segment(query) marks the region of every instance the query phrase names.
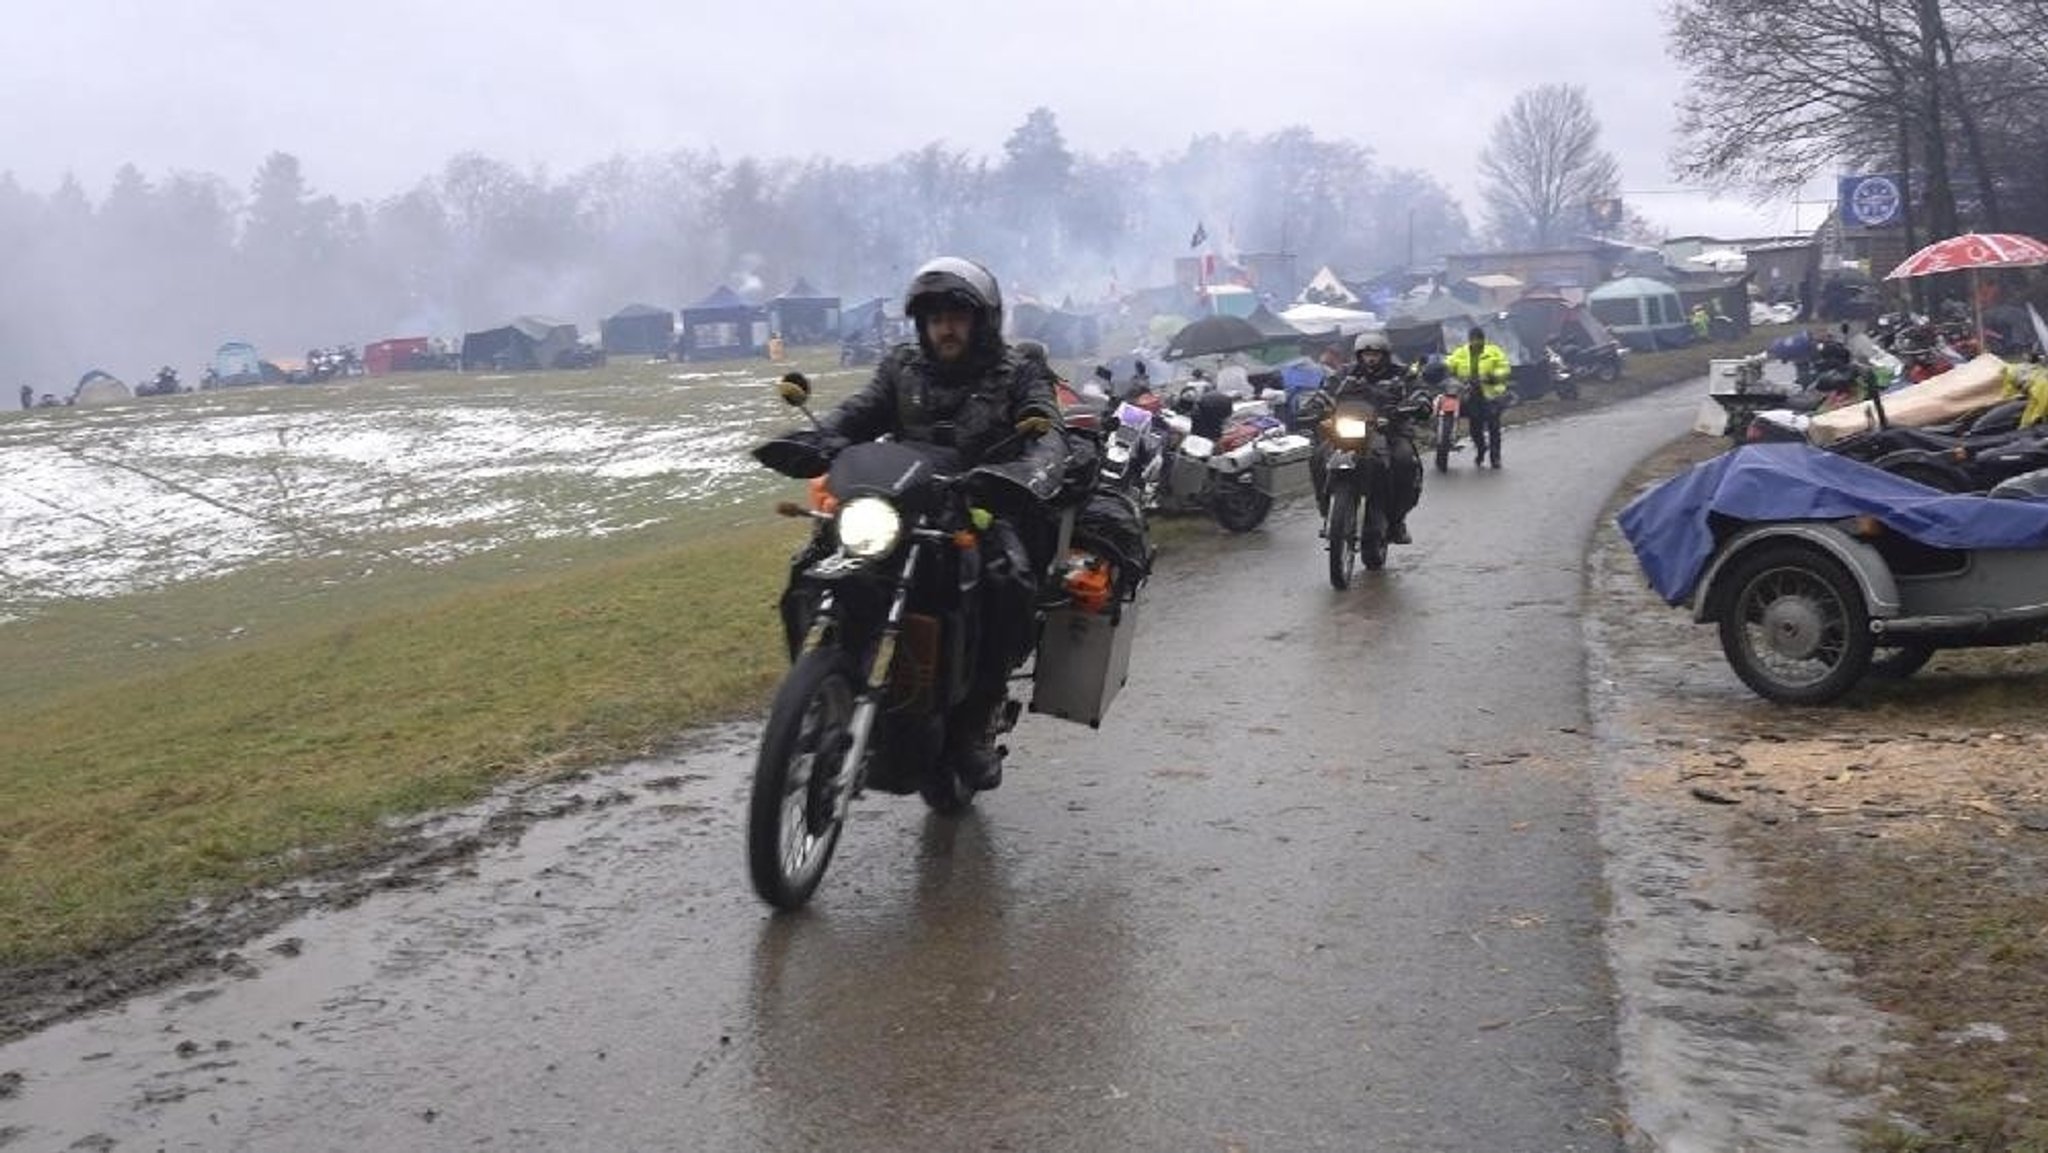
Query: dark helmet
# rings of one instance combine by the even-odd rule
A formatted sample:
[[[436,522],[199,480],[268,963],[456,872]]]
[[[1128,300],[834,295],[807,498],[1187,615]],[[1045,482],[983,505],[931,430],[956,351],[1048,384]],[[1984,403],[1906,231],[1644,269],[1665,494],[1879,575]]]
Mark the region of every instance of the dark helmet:
[[[1853,358],[1847,345],[1830,337],[1824,337],[1815,342],[1812,356],[1813,362],[1818,365],[1830,367],[1844,367],[1849,365]]]
[[[1353,346],[1354,354],[1370,351],[1377,351],[1384,355],[1391,355],[1391,344],[1384,331],[1368,331],[1360,333],[1355,339]]]
[[[1017,341],[1014,346],[1019,356],[1024,359],[1036,361],[1041,364],[1047,364],[1049,353],[1045,344],[1037,340],[1027,339]]]
[[[999,285],[991,272],[974,261],[951,256],[937,258],[921,266],[914,275],[905,296],[903,313],[917,323],[920,342],[924,341],[922,317],[945,303],[966,309],[976,317],[973,345],[977,352],[988,355],[1000,348],[1003,308]]]
[[[1448,369],[1440,354],[1431,354],[1421,370],[1420,376],[1423,382],[1432,386],[1441,384],[1448,376]]]

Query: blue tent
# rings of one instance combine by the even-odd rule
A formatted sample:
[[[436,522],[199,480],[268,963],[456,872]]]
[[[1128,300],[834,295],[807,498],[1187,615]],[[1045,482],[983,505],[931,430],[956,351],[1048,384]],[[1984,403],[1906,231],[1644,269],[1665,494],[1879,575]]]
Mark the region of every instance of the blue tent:
[[[224,386],[261,384],[264,379],[261,360],[253,346],[245,342],[231,341],[222,344],[218,347],[211,363],[216,383]]]

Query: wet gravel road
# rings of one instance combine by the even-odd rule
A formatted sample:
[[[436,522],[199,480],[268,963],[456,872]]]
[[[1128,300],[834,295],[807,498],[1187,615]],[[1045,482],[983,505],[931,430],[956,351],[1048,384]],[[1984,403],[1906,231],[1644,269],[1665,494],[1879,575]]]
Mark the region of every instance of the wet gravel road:
[[[1691,410],[1667,393],[1592,414],[1510,429],[1506,470],[1431,475],[1411,546],[1344,594],[1328,588],[1311,507],[1282,510],[1264,531],[1239,539],[1197,530],[1172,545],[1149,592],[1129,686],[1100,732],[1029,716],[1015,737],[1010,782],[958,823],[928,818],[915,798],[862,804],[811,912],[771,918],[746,889],[739,819],[753,733],[745,726],[703,734],[679,754],[518,798],[545,812],[518,841],[255,940],[215,976],[0,1047],[0,1074],[20,1074],[0,1098],[0,1149],[386,1149],[1619,1150],[1614,1000],[1601,933],[1605,903],[1579,605],[1584,547],[1604,499],[1638,458],[1685,427]]]

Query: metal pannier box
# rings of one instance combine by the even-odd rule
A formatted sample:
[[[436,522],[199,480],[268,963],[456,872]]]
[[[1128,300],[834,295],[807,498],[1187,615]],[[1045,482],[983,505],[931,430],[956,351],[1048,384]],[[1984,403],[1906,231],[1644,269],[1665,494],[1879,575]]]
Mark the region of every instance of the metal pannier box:
[[[1137,627],[1137,602],[1117,606],[1120,611],[1091,613],[1072,609],[1056,609],[1046,618],[1036,657],[1029,710],[1097,728],[1127,678],[1133,638]]]
[[[1228,452],[1218,453],[1210,458],[1209,465],[1213,470],[1226,475],[1233,475],[1253,469],[1258,462],[1259,458],[1255,444],[1248,442]]]
[[[1313,490],[1308,459],[1313,451],[1313,441],[1307,436],[1288,434],[1263,438],[1252,443],[1259,456],[1254,466],[1255,481],[1261,490],[1276,498],[1295,496]]]

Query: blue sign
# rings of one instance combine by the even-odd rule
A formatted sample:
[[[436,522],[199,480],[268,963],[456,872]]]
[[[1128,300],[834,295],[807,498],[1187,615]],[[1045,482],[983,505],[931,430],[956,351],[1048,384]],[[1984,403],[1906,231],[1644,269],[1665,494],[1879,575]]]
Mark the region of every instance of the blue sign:
[[[1868,174],[1839,178],[1840,218],[1845,225],[1867,228],[1889,227],[1903,222],[1905,208],[1905,196],[1902,179],[1895,174]]]

